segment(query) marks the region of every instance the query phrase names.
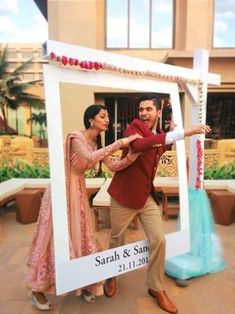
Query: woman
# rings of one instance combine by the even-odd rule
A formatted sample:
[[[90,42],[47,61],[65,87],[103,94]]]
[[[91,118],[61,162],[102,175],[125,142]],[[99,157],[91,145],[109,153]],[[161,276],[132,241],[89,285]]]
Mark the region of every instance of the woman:
[[[108,128],[109,120],[107,109],[101,105],[91,105],[86,110],[84,114],[84,120],[85,130],[69,133],[66,139],[64,148],[65,152],[66,187],[67,193],[70,255],[71,259],[95,253],[102,250],[96,240],[92,217],[88,202],[85,183],[85,171],[94,167],[99,160],[101,168],[101,160],[112,171],[119,171],[126,167],[136,159],[137,155],[129,152],[126,158],[120,161],[115,161],[111,160],[110,156],[122,147],[126,147],[134,140],[141,136],[135,135],[121,139],[102,149],[101,142],[101,137],[100,133]],[[41,310],[52,310],[52,305],[47,299],[44,292],[55,292],[55,278],[53,241],[52,218],[51,199],[50,186],[46,191],[43,198],[36,230],[29,254],[27,265],[27,285],[30,290],[31,300],[32,304]],[[95,303],[95,296],[103,295],[103,287],[102,283],[97,283],[84,288],[76,290],[76,295],[82,295],[86,302]]]

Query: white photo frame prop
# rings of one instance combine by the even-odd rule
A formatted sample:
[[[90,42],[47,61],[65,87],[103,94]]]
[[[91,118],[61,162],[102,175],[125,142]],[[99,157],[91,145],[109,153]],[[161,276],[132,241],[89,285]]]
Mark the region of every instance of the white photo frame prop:
[[[104,71],[82,71],[53,64],[43,66],[48,130],[51,181],[53,228],[55,257],[56,285],[57,294],[62,294],[93,283],[145,266],[148,262],[148,241],[141,241],[76,259],[70,260],[69,248],[67,214],[64,161],[60,93],[60,82],[64,82],[89,86],[97,86],[120,89],[124,89],[128,87],[128,91],[165,93],[170,95],[174,117],[174,121],[178,127],[182,129],[182,122],[178,86],[177,82],[164,81],[142,77],[135,77]],[[200,72],[149,61],[86,48],[53,41],[47,41],[44,54],[48,55],[51,51],[57,55],[76,56],[81,60],[86,60],[104,62],[118,66],[141,71],[151,70],[165,74],[176,75],[190,79],[198,79]],[[186,163],[184,139],[176,143],[178,169],[180,169],[179,183],[181,220],[180,225],[180,231],[166,235],[167,243],[167,257],[171,257],[188,252],[190,248],[189,231],[189,222]],[[208,74],[207,80],[218,85],[219,80],[217,75]],[[190,85],[192,89],[195,87]]]

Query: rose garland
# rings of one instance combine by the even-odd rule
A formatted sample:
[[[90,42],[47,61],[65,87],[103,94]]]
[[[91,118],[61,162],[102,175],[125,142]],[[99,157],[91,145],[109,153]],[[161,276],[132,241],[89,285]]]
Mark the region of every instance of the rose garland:
[[[203,166],[204,158],[204,142],[201,136],[198,136],[198,138],[196,142],[197,162],[197,171],[195,187],[197,190],[203,188],[203,176],[204,170],[203,172],[204,164]],[[199,115],[198,119],[200,124],[203,123],[203,114],[204,100],[203,89],[203,85],[201,82],[199,85],[199,92],[198,90],[199,96]]]
[[[115,72],[121,74],[135,76],[140,78],[145,77],[153,79],[157,79],[169,81],[180,82],[192,84],[198,86],[198,90],[199,116],[199,123],[202,123],[204,103],[203,90],[203,82],[200,80],[183,78],[183,77],[171,75],[167,75],[151,71],[145,71],[131,70],[119,67],[109,64],[96,61],[89,61],[85,60],[81,61],[79,59],[65,56],[57,56],[53,51],[49,55],[50,60],[57,63],[62,66],[76,68],[87,71],[95,70],[96,71],[102,70]],[[202,142],[203,144],[202,140],[199,136],[196,143],[197,157],[197,175],[195,188],[198,189],[202,188],[203,161],[204,152]]]
[[[79,67],[83,70],[103,70],[117,72],[121,74],[130,75],[140,77],[146,77],[165,80],[170,81],[178,81],[192,84],[201,86],[201,82],[200,80],[183,78],[179,76],[161,74],[153,71],[145,71],[131,70],[112,65],[111,64],[103,63],[95,61],[89,61],[85,60],[81,61],[79,59],[65,56],[58,56],[53,52],[52,51],[49,55],[51,61],[57,62],[59,64],[65,66],[75,67],[79,68]]]
[[[203,177],[202,179],[203,171],[203,158],[204,152],[202,142],[200,138],[198,138],[196,142],[197,156],[197,171],[196,182],[195,187],[197,190],[202,188],[203,186]]]
[[[80,61],[76,58],[74,58],[63,56],[55,56],[57,55],[53,52],[51,52],[50,55],[50,60],[54,61],[61,65],[65,66],[69,65],[71,67],[79,67],[82,69],[89,70],[96,69],[94,70],[99,70],[103,68],[103,67],[102,63],[98,62],[84,61]]]

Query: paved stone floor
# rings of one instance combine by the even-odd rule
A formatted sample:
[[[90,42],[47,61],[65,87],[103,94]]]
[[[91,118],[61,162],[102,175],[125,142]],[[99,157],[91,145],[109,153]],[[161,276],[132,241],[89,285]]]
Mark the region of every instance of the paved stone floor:
[[[211,274],[189,280],[189,286],[185,288],[181,288],[177,286],[172,278],[166,277],[165,286],[168,293],[178,307],[180,314],[235,314],[235,309],[235,223],[229,226],[215,225],[222,242],[224,253],[228,266],[226,270],[220,273]],[[29,302],[25,286],[25,262],[27,253],[30,245],[35,224],[22,225],[16,221],[14,208],[8,208],[3,211],[0,217],[0,314],[23,314],[40,313]],[[118,280],[118,294],[113,298],[100,297],[95,304],[87,304],[79,297],[75,297],[73,293],[70,293],[65,296],[48,296],[54,305],[54,310],[50,313],[69,314],[106,314],[110,313],[119,314],[155,314],[167,313],[160,309],[153,299],[148,296],[145,285],[145,267],[138,270],[121,275]],[[128,231],[128,241],[141,240],[145,238],[142,230],[135,231],[130,228]],[[109,235],[109,228],[103,228],[98,234],[99,239],[104,248],[107,247]],[[170,218],[165,224],[166,233],[175,229],[175,219]]]

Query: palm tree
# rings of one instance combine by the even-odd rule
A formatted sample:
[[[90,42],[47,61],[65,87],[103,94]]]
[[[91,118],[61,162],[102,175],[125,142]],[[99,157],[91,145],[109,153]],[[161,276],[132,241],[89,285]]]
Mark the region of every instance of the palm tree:
[[[34,124],[39,124],[39,133],[40,139],[44,140],[45,142],[46,138],[44,126],[47,126],[46,112],[39,112],[38,114],[34,113],[32,113],[31,118],[27,120],[36,123]]]
[[[42,80],[35,80],[26,82],[22,82],[21,76],[21,72],[27,69],[33,58],[30,59],[23,63],[19,66],[13,71],[9,71],[9,64],[7,54],[7,44],[3,50],[4,51],[0,51],[0,108],[4,124],[3,132],[7,132],[8,126],[7,113],[6,115],[7,108],[12,108],[10,109],[16,110],[20,105],[25,104],[33,107],[40,108],[44,107],[44,101],[40,97],[27,92],[28,89],[34,86]]]

